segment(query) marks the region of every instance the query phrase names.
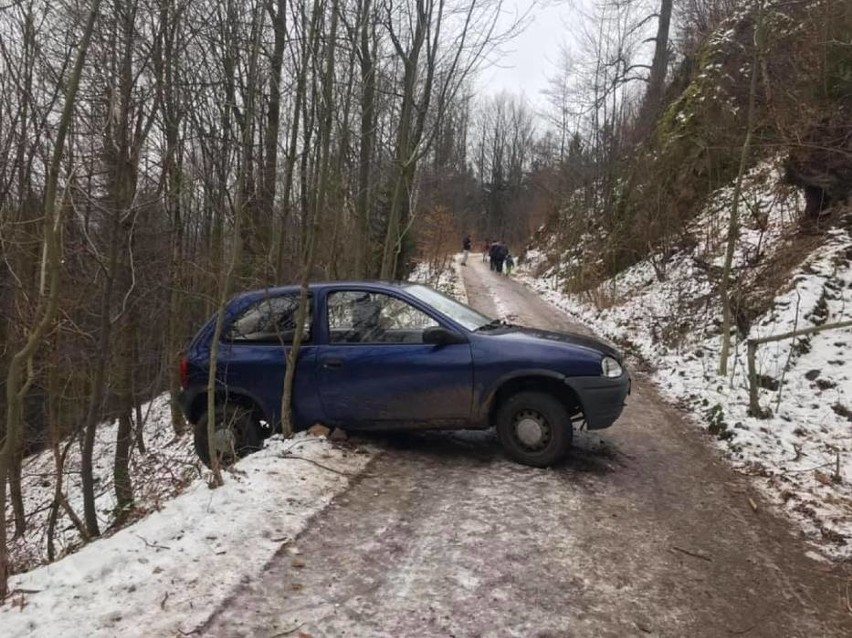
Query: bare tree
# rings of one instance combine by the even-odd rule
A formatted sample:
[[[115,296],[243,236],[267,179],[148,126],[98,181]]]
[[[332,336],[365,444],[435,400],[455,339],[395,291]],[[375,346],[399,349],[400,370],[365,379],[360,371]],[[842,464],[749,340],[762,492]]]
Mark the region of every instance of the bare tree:
[[[218,392],[217,381],[219,345],[223,333],[225,305],[231,293],[236,271],[239,266],[242,255],[242,229],[248,206],[247,198],[249,191],[247,184],[251,164],[250,160],[253,135],[250,123],[255,114],[258,77],[257,73],[260,48],[260,37],[264,12],[258,11],[253,13],[255,17],[251,24],[251,45],[247,73],[246,101],[242,116],[243,121],[241,145],[241,159],[239,163],[233,214],[234,226],[228,263],[221,282],[214,334],[209,357],[209,367],[207,389],[207,416],[206,420],[207,442],[213,476],[212,486],[217,487],[223,484],[221,472],[216,433],[216,428],[221,406],[217,405]]]
[[[726,249],[720,288],[723,319],[721,330],[721,343],[719,367],[719,376],[726,376],[730,347],[730,335],[732,324],[732,314],[730,288],[734,254],[740,231],[739,206],[742,193],[743,178],[747,168],[750,155],[755,118],[755,105],[757,90],[757,80],[760,70],[760,57],[764,34],[763,12],[762,3],[758,3],[755,14],[753,52],[750,72],[751,76],[748,101],[746,134],[741,150],[739,168],[732,196],[730,215],[727,233]]]
[[[292,344],[287,355],[281,410],[283,434],[290,437],[294,430],[293,405],[293,387],[295,379],[296,367],[304,334],[305,325],[309,303],[309,284],[315,263],[317,238],[327,203],[330,165],[330,142],[334,112],[333,89],[335,79],[334,72],[334,60],[337,32],[339,21],[339,8],[337,0],[331,0],[331,24],[328,42],[324,53],[325,69],[322,80],[322,87],[320,139],[320,164],[315,203],[310,227],[307,231],[306,246],[295,332]],[[314,13],[322,10],[321,0],[315,0]]]
[[[168,328],[165,347],[167,353],[164,362],[168,369],[169,387],[172,425],[176,434],[181,435],[185,429],[185,422],[178,404],[178,397],[180,390],[180,373],[177,359],[182,339],[184,297],[182,293],[183,285],[184,217],[182,205],[183,195],[183,150],[179,132],[186,116],[186,97],[180,88],[183,75],[182,63],[185,53],[184,18],[186,5],[174,0],[161,0],[159,15],[159,37],[152,51],[152,57],[158,94],[157,101],[161,109],[162,131],[165,142],[163,153],[163,173],[160,185],[164,195],[164,203],[171,227],[171,245],[169,265],[169,299]]]
[[[654,38],[654,52],[648,78],[648,85],[643,104],[644,118],[657,117],[662,101],[669,58],[669,33],[672,11],[673,0],[660,0],[660,7],[658,15],[658,25],[656,34]]]
[[[5,439],[0,452],[0,599],[8,594],[9,560],[6,533],[6,484],[10,461],[16,453],[21,439],[22,401],[34,379],[32,361],[43,337],[51,327],[57,312],[62,245],[61,229],[62,225],[62,202],[57,199],[66,137],[72,120],[78,88],[100,6],[100,0],[93,0],[77,51],[73,69],[68,79],[64,107],[56,134],[45,192],[44,207],[43,243],[39,292],[39,300],[35,321],[27,339],[22,348],[18,350],[9,363],[6,380],[6,426]]]
[[[376,82],[377,66],[376,61],[377,37],[372,0],[359,0],[356,26],[358,39],[357,51],[359,62],[361,88],[360,103],[361,111],[358,183],[356,209],[356,224],[358,235],[354,273],[356,277],[367,276],[369,271],[368,264],[370,210],[373,203],[373,174],[374,150],[376,139]]]

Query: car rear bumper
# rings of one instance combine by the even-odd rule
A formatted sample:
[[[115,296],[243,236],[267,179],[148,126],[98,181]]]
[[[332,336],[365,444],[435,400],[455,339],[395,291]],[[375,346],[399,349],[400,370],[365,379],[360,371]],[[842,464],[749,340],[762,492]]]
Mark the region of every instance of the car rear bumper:
[[[575,391],[582,405],[587,428],[592,431],[609,427],[618,419],[622,412],[625,404],[625,400],[631,389],[631,380],[626,371],[621,377],[614,379],[603,377],[575,377],[566,379],[566,383]]]
[[[184,416],[189,422],[193,422],[193,414],[191,413],[191,409],[194,402],[200,391],[197,389],[192,388],[190,389],[186,389],[181,391],[178,396],[178,404]]]

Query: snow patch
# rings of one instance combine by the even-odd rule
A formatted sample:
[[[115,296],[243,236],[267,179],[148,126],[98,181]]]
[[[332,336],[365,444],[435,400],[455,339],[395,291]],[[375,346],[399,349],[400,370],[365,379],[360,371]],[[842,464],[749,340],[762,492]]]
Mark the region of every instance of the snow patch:
[[[135,444],[131,451],[130,469],[134,490],[136,517],[157,510],[164,502],[180,493],[192,480],[202,476],[202,467],[193,450],[191,434],[176,436],[171,424],[169,399],[166,393],[142,406],[142,439],[146,447],[143,454]],[[47,522],[49,509],[54,497],[56,468],[53,453],[47,450],[24,459],[22,470],[22,486],[27,525],[26,534],[12,541],[10,549],[14,571],[24,571],[47,562]],[[102,532],[108,533],[115,520],[115,500],[113,475],[117,422],[100,424],[96,433],[93,456],[93,465],[98,523]],[[83,518],[83,502],[81,478],[81,449],[79,441],[62,441],[61,447],[70,446],[63,470],[63,491],[72,509],[79,517]],[[54,539],[57,558],[72,552],[82,544],[81,538],[64,511],[60,509]],[[13,516],[10,508],[7,512],[7,520],[12,522]]]
[[[467,304],[467,297],[461,273],[461,264],[462,254],[459,253],[446,263],[433,264],[425,261],[418,262],[408,280],[413,282],[426,284],[463,303]],[[468,259],[473,259],[475,255],[471,254]]]
[[[79,635],[92,636],[141,636],[185,634],[197,628],[247,578],[254,577],[283,545],[303,530],[311,517],[323,509],[369,462],[372,452],[334,447],[330,442],[301,433],[289,441],[274,436],[263,450],[244,459],[225,474],[225,486],[211,491],[203,478],[196,478],[183,493],[162,505],[162,509],[104,539],[100,539],[59,561],[13,577],[9,584],[14,593],[0,609],[0,622],[4,637]]]

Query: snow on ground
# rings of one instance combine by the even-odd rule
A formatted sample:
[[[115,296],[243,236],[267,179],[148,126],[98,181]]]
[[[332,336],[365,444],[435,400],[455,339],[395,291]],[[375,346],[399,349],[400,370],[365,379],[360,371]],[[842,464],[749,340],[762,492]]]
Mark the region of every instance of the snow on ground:
[[[447,262],[432,264],[425,261],[419,262],[409,277],[410,281],[427,284],[449,296],[453,297],[463,303],[467,303],[467,296],[464,288],[463,279],[460,272],[462,256],[460,252]],[[468,259],[480,258],[472,253]]]
[[[542,251],[529,251],[519,276],[547,299],[609,340],[615,341],[653,369],[652,375],[665,395],[691,412],[698,422],[716,436],[737,469],[753,476],[779,506],[801,523],[808,537],[819,543],[826,554],[836,558],[852,558],[852,329],[830,331],[804,338],[760,345],[756,362],[765,387],[760,390],[760,406],[773,414],[767,420],[749,416],[745,341],[738,338],[726,378],[717,377],[720,346],[721,307],[715,289],[723,258],[731,189],[721,189],[712,199],[689,230],[695,245],[664,260],[659,257],[639,263],[584,294],[565,294],[560,287],[573,273],[549,266]],[[766,309],[750,326],[747,337],[762,337],[821,324],[848,320],[852,314],[852,238],[847,231],[836,229],[797,266]],[[779,173],[772,162],[759,165],[746,180],[742,234],[735,253],[735,273],[757,290],[768,274],[759,269],[794,240],[797,215],[804,205],[797,195],[778,187]]]
[[[191,435],[176,436],[170,424],[170,409],[167,395],[161,395],[142,407],[145,454],[133,446],[130,466],[138,517],[159,508],[162,503],[180,493],[193,479],[201,476],[201,466],[193,450]],[[50,506],[54,498],[56,468],[52,452],[48,450],[25,459],[22,470],[22,488],[27,519],[27,534],[12,542],[11,553],[14,571],[24,571],[47,561],[47,522]],[[93,458],[97,513],[101,532],[108,532],[114,520],[115,499],[112,476],[117,428],[117,422],[101,425],[97,430]],[[79,441],[64,441],[63,446],[70,444],[63,474],[63,491],[71,507],[78,517],[84,517],[80,468],[81,458]],[[58,558],[82,545],[79,535],[64,511],[60,510],[55,536],[56,551]],[[10,508],[8,518],[12,519]]]
[[[255,577],[287,539],[293,539],[321,509],[364,468],[372,456],[369,451],[332,446],[328,441],[301,433],[289,441],[273,436],[265,449],[240,461],[233,469],[225,473],[225,486],[211,491],[204,477],[195,478],[182,494],[162,504],[161,509],[110,536],[91,543],[59,561],[12,577],[10,586],[14,593],[0,609],[0,625],[4,638],[20,636],[135,636],[176,635],[192,631],[206,621],[210,613],[248,578]]]

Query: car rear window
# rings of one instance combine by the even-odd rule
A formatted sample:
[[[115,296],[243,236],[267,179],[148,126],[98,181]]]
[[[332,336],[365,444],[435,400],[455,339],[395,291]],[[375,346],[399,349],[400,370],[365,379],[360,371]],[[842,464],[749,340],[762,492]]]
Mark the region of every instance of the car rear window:
[[[233,321],[225,336],[225,340],[235,342],[269,343],[284,344],[292,343],[296,331],[299,300],[299,294],[290,294],[281,296],[264,298],[252,305]],[[303,340],[308,343],[311,337],[310,330],[312,323],[312,306],[313,300],[309,298],[309,304],[305,322],[305,330]]]

